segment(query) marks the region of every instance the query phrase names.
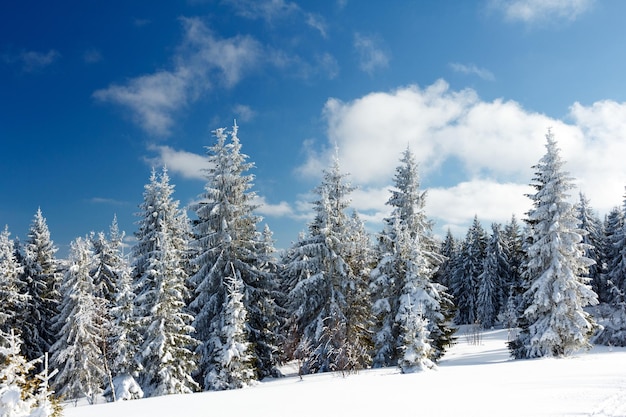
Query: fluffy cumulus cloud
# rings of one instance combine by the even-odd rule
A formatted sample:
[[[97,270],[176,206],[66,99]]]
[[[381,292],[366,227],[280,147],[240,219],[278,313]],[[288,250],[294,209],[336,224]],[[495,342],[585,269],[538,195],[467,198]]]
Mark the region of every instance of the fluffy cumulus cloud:
[[[194,18],[181,19],[184,29],[184,40],[178,50],[173,68],[135,77],[123,84],[113,84],[106,88],[94,92],[93,96],[99,101],[117,104],[130,110],[133,120],[148,133],[161,136],[168,135],[174,123],[174,117],[184,107],[195,100],[205,91],[216,85],[228,88],[239,82],[247,70],[254,68],[260,59],[262,46],[253,38],[246,36],[237,36],[225,39],[216,37],[204,24],[201,20]]]
[[[574,20],[584,13],[591,9],[595,0],[491,0],[490,6],[502,12],[506,19],[512,21],[521,21],[526,23],[543,22],[554,19],[567,20]]]
[[[253,203],[258,206],[256,212],[264,216],[273,217],[286,217],[295,218],[296,216],[290,204],[284,201],[279,202],[278,204],[274,204],[267,202],[266,198],[262,196],[257,195]]]
[[[569,171],[579,189],[586,194],[601,215],[620,203],[626,183],[626,175],[621,156],[626,154],[626,103],[604,101],[585,106],[579,103],[572,105],[564,121],[525,109],[518,102],[501,100],[484,101],[471,89],[452,91],[444,80],[423,88],[413,85],[388,92],[375,92],[349,102],[329,98],[323,111],[328,125],[328,144],[320,150],[307,141],[308,159],[298,170],[301,175],[319,175],[321,168],[328,166],[337,144],[343,171],[350,173],[351,182],[360,187],[353,195],[353,206],[364,213],[368,220],[377,222],[390,211],[385,204],[402,151],[410,147],[419,162],[423,187],[428,190],[427,211],[437,224],[441,234],[448,226],[454,231],[463,231],[475,215],[486,225],[491,222],[506,222],[514,213],[519,219],[529,209],[530,200],[524,195],[533,191],[530,187],[534,173],[532,168],[545,152],[545,135],[550,128],[554,133]],[[572,199],[576,200],[578,191],[574,189]]]
[[[153,166],[166,166],[170,172],[178,174],[185,178],[191,179],[206,180],[205,170],[209,168],[208,161],[206,156],[180,150],[174,149],[168,146],[151,146],[150,149],[158,154],[155,158],[147,158],[146,162]]]

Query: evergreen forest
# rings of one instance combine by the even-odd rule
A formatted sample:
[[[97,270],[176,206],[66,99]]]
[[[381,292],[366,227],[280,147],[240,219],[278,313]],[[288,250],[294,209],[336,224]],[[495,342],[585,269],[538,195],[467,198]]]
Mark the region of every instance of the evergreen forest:
[[[355,190],[336,156],[314,190],[313,216],[307,227],[285,251],[276,251],[271,230],[255,212],[254,165],[243,151],[236,123],[231,129],[216,129],[212,145],[207,147],[206,182],[193,205],[181,207],[166,168],[152,170],[141,195],[132,248],[126,250],[125,237],[114,216],[109,230],[75,238],[67,258],[60,260],[41,208],[35,213],[26,240],[12,239],[7,225],[0,235],[0,410],[6,415],[60,416],[60,401],[128,400],[172,394],[241,388],[266,378],[281,378],[281,364],[296,362],[301,376],[323,372],[353,373],[366,368],[397,367],[403,374],[434,368],[457,338],[456,329],[463,324],[486,330],[500,325],[514,331],[508,345],[512,358],[563,357],[598,344],[626,346],[626,202],[600,219],[584,194],[576,192],[552,131],[546,133],[545,154],[533,168],[531,208],[522,220],[512,216],[507,224],[482,225],[477,212],[464,237],[454,236],[450,231],[441,239],[433,234],[433,222],[426,216],[427,190],[422,189],[415,154],[408,148],[400,154],[388,198],[389,214],[378,233],[369,233],[358,212],[351,207],[350,193]]]

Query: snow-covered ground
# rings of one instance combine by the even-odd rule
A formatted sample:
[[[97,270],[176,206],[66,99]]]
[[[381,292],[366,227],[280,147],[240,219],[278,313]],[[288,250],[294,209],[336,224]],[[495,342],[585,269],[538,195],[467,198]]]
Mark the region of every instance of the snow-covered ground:
[[[505,345],[509,332],[500,329],[482,332],[478,344],[470,343],[468,332],[462,329],[458,332],[458,342],[441,361],[437,370],[405,375],[392,368],[368,370],[344,377],[339,374],[306,375],[302,381],[296,376],[267,381],[245,389],[184,395],[177,395],[122,402],[79,406],[67,405],[65,412],[66,417],[127,417],[146,416],[150,417],[221,416],[378,416],[499,416],[595,416],[626,416],[626,348],[594,347],[591,351],[562,359],[511,360]]]

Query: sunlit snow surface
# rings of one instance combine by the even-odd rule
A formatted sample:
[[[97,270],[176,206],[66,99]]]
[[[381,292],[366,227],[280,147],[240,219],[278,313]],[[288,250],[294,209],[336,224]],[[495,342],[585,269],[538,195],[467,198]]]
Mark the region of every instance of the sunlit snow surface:
[[[108,404],[67,406],[64,414],[69,417],[135,417],[140,416],[159,417],[212,416],[362,416],[373,415],[396,416],[478,416],[482,417],[525,416],[626,416],[626,348],[596,347],[589,352],[562,359],[510,360],[505,344],[508,336],[507,329],[482,332],[478,345],[469,343],[471,339],[462,328],[458,333],[458,342],[440,362],[437,370],[403,375],[393,368],[362,371],[355,375],[325,374],[305,376],[302,381],[296,376],[262,382],[253,387],[237,390],[161,397]]]

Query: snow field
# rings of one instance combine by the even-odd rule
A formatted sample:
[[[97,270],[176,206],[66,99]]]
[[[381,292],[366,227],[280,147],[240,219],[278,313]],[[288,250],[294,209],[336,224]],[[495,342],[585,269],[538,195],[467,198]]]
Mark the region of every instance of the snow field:
[[[153,417],[196,416],[319,416],[400,415],[485,417],[520,416],[567,416],[626,417],[626,348],[595,347],[589,352],[561,359],[510,360],[506,344],[508,331],[504,329],[484,331],[478,344],[469,344],[461,328],[458,333],[458,341],[442,359],[437,370],[404,375],[394,368],[367,370],[344,377],[336,373],[306,375],[301,381],[297,375],[274,380],[268,380],[244,389],[181,395],[174,395],[138,400],[78,407],[68,404],[65,409],[65,417],[124,417],[147,416]]]

